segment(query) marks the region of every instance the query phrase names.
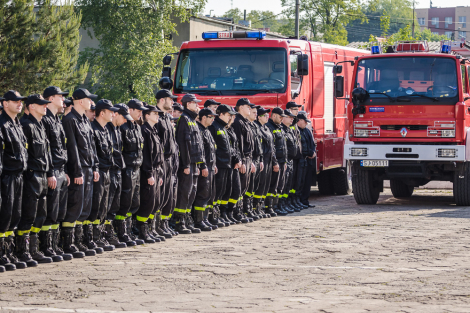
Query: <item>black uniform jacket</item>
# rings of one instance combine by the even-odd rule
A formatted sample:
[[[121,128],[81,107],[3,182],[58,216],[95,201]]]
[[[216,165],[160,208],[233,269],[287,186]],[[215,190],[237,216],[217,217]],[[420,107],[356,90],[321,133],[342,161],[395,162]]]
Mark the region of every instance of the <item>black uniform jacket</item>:
[[[65,165],[67,162],[67,156],[66,143],[67,141],[64,129],[61,121],[59,117],[54,115],[48,108],[47,111],[47,115],[43,117],[41,121],[45,129],[47,138],[48,138],[50,145],[52,160],[52,165],[49,170],[47,174],[48,178],[53,176],[53,170],[65,170]]]
[[[239,163],[241,160],[239,145],[237,137],[232,127],[230,127],[226,129],[227,134],[229,135],[231,147],[232,157],[231,155],[232,165],[232,169],[235,165],[235,164]]]
[[[95,145],[99,162],[99,166],[100,170],[104,171],[108,171],[114,164],[113,157],[113,143],[111,139],[110,135],[106,126],[104,127],[95,119],[91,124],[93,131]]]
[[[263,155],[262,140],[262,136],[260,131],[259,128],[255,120],[255,122],[250,122],[249,124],[252,130],[254,147],[253,150],[252,155],[253,161],[256,161],[263,162]]]
[[[236,135],[238,140],[238,144],[241,158],[242,158],[242,163],[246,164],[246,158],[252,158],[252,155],[254,147],[254,140],[252,130],[249,121],[240,114],[238,114],[235,119],[232,125],[233,130]]]
[[[201,165],[200,169],[204,169],[207,168],[210,170],[214,170],[216,166],[216,151],[218,148],[211,133],[208,128],[204,127],[201,123],[197,122],[199,129],[203,139],[204,152],[205,158],[205,163]]]
[[[138,169],[142,164],[143,136],[142,138],[141,128],[138,124],[133,121],[128,121],[120,126],[122,142],[123,146],[122,153],[126,167],[130,167],[134,169]]]
[[[164,154],[166,158],[167,158],[173,155],[178,152],[175,136],[174,129],[171,123],[170,115],[166,113],[159,113],[159,122],[154,126],[157,130],[158,135],[161,141],[164,146]]]
[[[112,147],[113,147],[112,151],[113,159],[113,165],[112,169],[123,169],[126,167],[124,161],[122,153],[123,146],[122,141],[122,137],[120,127],[115,127],[113,123],[109,122],[106,126],[112,142]]]
[[[33,115],[29,114],[26,118],[22,120],[22,125],[24,134],[26,138],[28,157],[27,168],[31,171],[44,172],[48,172],[52,164],[52,157],[51,157],[49,141],[47,138],[45,129],[41,121],[38,121]]]
[[[217,161],[216,163],[218,168],[231,168],[231,163],[232,153],[230,143],[230,138],[228,134],[226,129],[227,123],[226,123],[218,117],[216,117],[213,123],[208,128],[214,139],[217,146],[216,153],[216,157]]]
[[[277,165],[276,152],[275,148],[273,135],[269,128],[265,125],[261,125],[258,121],[254,122],[257,124],[260,132],[262,144],[263,154],[263,156],[271,158],[273,166]]]
[[[200,164],[205,162],[203,143],[201,134],[195,120],[198,114],[187,109],[184,109],[184,111],[177,122],[176,129],[176,139],[180,152],[180,168],[184,169],[189,167],[191,163]]]
[[[162,167],[164,158],[163,145],[160,141],[156,128],[145,122],[141,127],[141,132],[143,136],[144,141],[143,150],[143,160],[141,168],[141,173],[144,178],[148,179],[153,177],[157,180],[155,176],[162,177],[163,175],[163,171]]]
[[[298,150],[298,143],[295,136],[294,131],[289,127],[283,124],[281,124],[281,126],[284,132],[286,140],[287,147],[287,151],[288,159],[289,161],[293,159],[297,156]]]
[[[2,134],[3,163],[2,161],[3,169],[3,173],[20,173],[26,170],[28,155],[26,148],[27,143],[21,126],[17,117],[13,121],[8,114],[4,110],[0,116],[0,126]]]
[[[310,129],[306,128],[300,130],[302,149],[302,154],[303,158],[312,157],[316,150],[313,135]],[[313,159],[307,159],[309,164],[313,165],[314,161]]]
[[[278,163],[285,163],[287,160],[287,148],[285,134],[280,125],[275,124],[272,120],[273,119],[269,119],[268,123],[266,124],[267,126],[270,130],[273,135],[275,148],[276,152],[276,158]]]

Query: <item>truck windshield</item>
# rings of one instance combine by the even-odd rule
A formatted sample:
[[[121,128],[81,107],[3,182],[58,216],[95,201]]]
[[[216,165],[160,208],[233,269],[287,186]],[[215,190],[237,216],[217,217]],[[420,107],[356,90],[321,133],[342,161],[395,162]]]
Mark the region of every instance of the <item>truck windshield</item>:
[[[251,94],[261,92],[271,92],[276,93],[285,92],[287,84],[287,54],[285,49],[255,48],[243,48],[241,49],[193,49],[181,51],[176,71],[175,92],[180,93],[184,92],[220,94]]]
[[[458,84],[455,60],[449,58],[437,57],[415,57],[411,56],[399,58],[386,58],[364,59],[359,62],[356,78],[355,86],[364,88],[369,92],[370,98],[380,102],[389,103],[397,101],[402,102],[411,102],[440,104],[453,103],[457,102],[458,92]],[[431,97],[434,101],[430,100]]]

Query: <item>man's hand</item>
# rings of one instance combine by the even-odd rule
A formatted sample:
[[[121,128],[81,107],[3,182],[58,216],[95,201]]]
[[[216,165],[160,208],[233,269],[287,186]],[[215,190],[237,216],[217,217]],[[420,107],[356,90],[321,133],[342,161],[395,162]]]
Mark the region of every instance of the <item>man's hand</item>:
[[[48,187],[51,189],[56,189],[57,185],[57,181],[56,177],[52,176],[54,177],[48,177],[47,179],[48,183]]]
[[[263,171],[264,167],[264,163],[262,162],[260,162],[260,171]]]
[[[155,178],[153,177],[149,178],[148,179],[148,183],[151,187],[152,186],[155,184]]]
[[[240,162],[236,164],[235,165],[234,169],[239,169],[241,167],[242,163]]]
[[[163,180],[161,177],[159,180],[159,186],[162,186],[163,184]]]
[[[240,168],[240,172],[241,174],[245,174],[246,172],[246,165],[244,164],[242,164]]]
[[[251,173],[255,173],[256,172],[256,168],[254,164],[252,162],[251,167]]]
[[[82,185],[83,183],[83,177],[84,176],[80,177],[74,179],[74,183],[78,185]]]
[[[287,168],[287,163],[285,163],[284,166],[284,170],[288,169]]]
[[[69,178],[68,174],[66,174],[67,182],[67,186],[71,185],[70,184],[70,176]]]
[[[189,175],[190,173],[190,168],[185,168],[184,170],[184,174]]]
[[[274,167],[273,165],[273,172],[279,172],[279,168],[280,170],[279,165],[275,165]]]
[[[203,169],[202,172],[202,176],[204,177],[208,177],[209,171],[208,173],[208,169]]]
[[[314,151],[314,154],[310,157],[307,158],[312,159],[316,157],[316,153]]]
[[[99,180],[99,178],[100,176],[98,171],[94,171],[96,172],[93,172],[94,178],[94,182],[100,181]]]
[[[217,174],[218,173],[218,169],[215,165],[214,170],[215,174]]]

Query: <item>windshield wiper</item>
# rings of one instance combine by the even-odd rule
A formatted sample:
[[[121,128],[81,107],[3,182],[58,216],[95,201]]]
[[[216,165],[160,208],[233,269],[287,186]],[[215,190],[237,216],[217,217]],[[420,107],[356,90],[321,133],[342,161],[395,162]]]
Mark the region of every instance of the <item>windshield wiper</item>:
[[[412,96],[417,97],[421,97],[433,100],[434,102],[438,102],[439,100],[438,98],[434,97],[430,97],[425,95],[419,94],[412,94],[410,95],[406,95],[398,96],[397,99],[398,101],[399,98],[412,97]]]
[[[389,98],[390,102],[394,102],[395,101],[394,98],[387,94],[383,93],[375,93],[375,92],[373,93],[369,92],[369,94],[372,94],[383,95]]]
[[[244,92],[257,93],[277,93],[277,92],[273,90],[263,89],[238,89],[240,90],[236,90],[236,95],[242,95],[246,93]]]
[[[211,94],[222,95],[221,91],[219,90],[190,90],[192,91],[187,91],[187,93],[196,93],[200,95],[209,95]]]

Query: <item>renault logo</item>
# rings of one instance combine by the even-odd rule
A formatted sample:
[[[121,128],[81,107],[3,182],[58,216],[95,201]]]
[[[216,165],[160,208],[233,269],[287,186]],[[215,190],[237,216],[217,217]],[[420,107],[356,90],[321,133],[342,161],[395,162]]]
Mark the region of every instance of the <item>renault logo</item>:
[[[407,130],[404,126],[400,131],[400,133],[402,137],[406,137],[407,133]]]

